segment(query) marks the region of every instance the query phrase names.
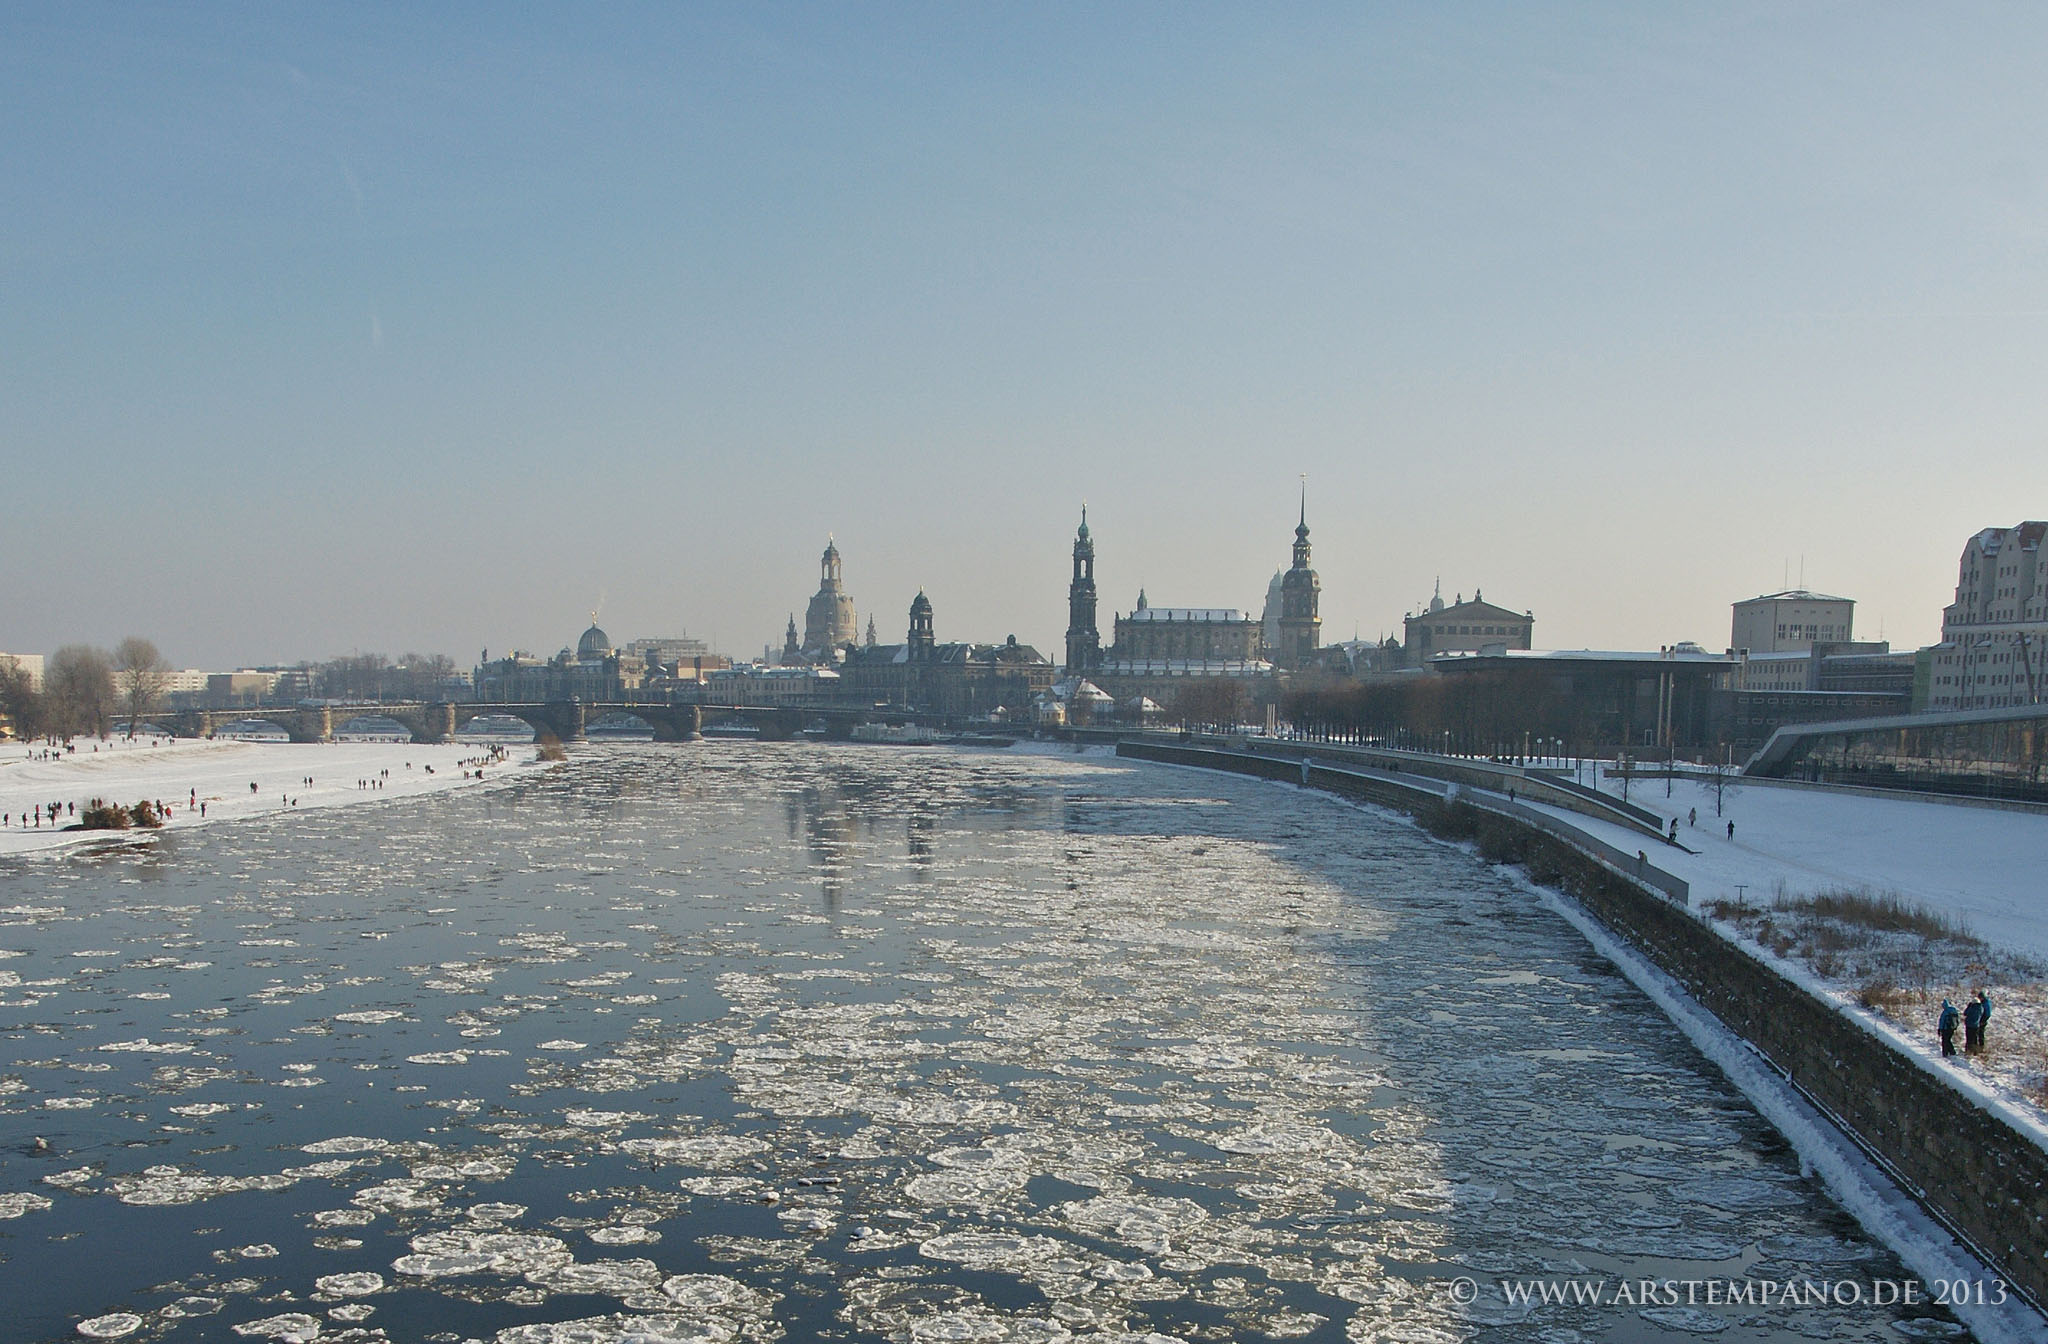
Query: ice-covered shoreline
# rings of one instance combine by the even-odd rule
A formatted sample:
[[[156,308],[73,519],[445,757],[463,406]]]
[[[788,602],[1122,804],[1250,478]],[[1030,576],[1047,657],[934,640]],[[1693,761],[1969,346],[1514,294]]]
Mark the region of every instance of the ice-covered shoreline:
[[[163,832],[66,830],[75,820],[70,807],[81,810],[92,797],[127,806],[147,799],[168,804],[168,832],[290,810],[352,805],[473,786],[535,767],[536,751],[525,743],[506,746],[504,760],[492,760],[493,747],[474,743],[427,744],[371,741],[305,744],[240,740],[114,739],[75,739],[72,750],[35,743],[0,743],[0,856],[50,853],[117,837],[134,838]],[[46,815],[39,829],[31,820],[35,808],[55,802],[66,812],[54,826]]]

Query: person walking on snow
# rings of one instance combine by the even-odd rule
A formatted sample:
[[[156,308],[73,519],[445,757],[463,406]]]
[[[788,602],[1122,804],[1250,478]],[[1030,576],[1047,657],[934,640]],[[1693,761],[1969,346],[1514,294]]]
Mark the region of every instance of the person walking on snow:
[[[1944,999],[1937,1023],[1937,1029],[1941,1044],[1941,1053],[1945,1058],[1955,1054],[1953,1039],[1958,1019],[1957,1011],[1949,1000]]]
[[[1973,994],[1964,1007],[1961,1013],[1965,1036],[1964,1049],[1966,1053],[1976,1053],[1981,1045],[1983,1008],[1980,999],[1980,994]]]
[[[1732,819],[1727,822],[1727,838],[1732,841],[1735,830],[1735,824]]]
[[[1978,1035],[1977,1044],[1980,1051],[1986,1049],[1988,1024],[1992,1013],[1992,1002],[1986,992],[1978,989],[1976,996],[1981,1008],[1978,1026]]]

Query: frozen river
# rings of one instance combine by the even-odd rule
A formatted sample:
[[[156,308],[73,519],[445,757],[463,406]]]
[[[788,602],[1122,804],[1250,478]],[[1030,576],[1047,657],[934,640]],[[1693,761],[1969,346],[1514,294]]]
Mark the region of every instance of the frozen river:
[[[1843,1341],[1965,1337],[1945,1314],[1869,1302],[1906,1273],[1800,1172],[1797,1158],[1653,1007],[1515,878],[1388,817],[1267,783],[1107,760],[902,748],[710,744],[603,748],[493,791],[252,819],[143,845],[0,865],[0,1287],[11,1339],[634,1340],[1232,1340]],[[1500,1282],[1626,1284],[1643,1280],[1855,1284],[1864,1302],[1730,1307],[1668,1300],[1511,1304]]]

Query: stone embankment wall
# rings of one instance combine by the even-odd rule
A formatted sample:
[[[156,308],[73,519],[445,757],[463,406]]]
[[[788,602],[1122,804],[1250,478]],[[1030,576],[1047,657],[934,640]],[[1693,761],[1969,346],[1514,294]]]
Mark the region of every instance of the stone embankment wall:
[[[2007,1281],[2038,1306],[2048,1301],[2048,1150],[1828,1002],[1798,985],[1700,922],[1691,912],[1560,839],[1509,815],[1433,797],[1425,792],[1317,769],[1311,785],[1409,811],[1440,837],[1474,840],[1488,860],[1523,864],[1536,880],[1563,890],[1755,1048],[1885,1166],[1898,1184],[1959,1235]],[[1119,755],[1300,782],[1299,763],[1227,752],[1124,743]]]

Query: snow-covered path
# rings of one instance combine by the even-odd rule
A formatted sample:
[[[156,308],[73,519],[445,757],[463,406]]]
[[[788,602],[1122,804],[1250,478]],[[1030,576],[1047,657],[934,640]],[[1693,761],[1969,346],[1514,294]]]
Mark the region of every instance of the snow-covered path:
[[[1624,828],[1551,808],[1552,814],[1627,851],[1646,849],[1652,863],[1688,881],[1695,906],[1721,899],[1768,903],[1781,892],[1793,897],[1841,887],[1892,893],[1955,918],[1995,948],[2048,959],[2048,815],[1917,800],[1745,783],[1727,786],[1718,817],[1712,784],[1675,778],[1667,798],[1664,780],[1636,780],[1627,793],[1631,802],[1679,821],[1679,841],[1697,854],[1658,844]],[[1602,780],[1602,788],[1619,796],[1619,780]],[[1697,812],[1697,824],[1688,824],[1689,809]]]
[[[491,763],[489,746],[460,743],[351,742],[312,744],[226,740],[79,739],[70,753],[38,744],[0,743],[0,855],[46,851],[107,839],[107,832],[66,831],[71,804],[81,810],[95,796],[126,806],[146,799],[171,804],[169,827],[178,830],[276,811],[362,803],[468,785],[528,766],[535,754],[531,746],[512,746],[509,761]],[[33,809],[55,803],[67,810],[61,823],[32,824]]]

